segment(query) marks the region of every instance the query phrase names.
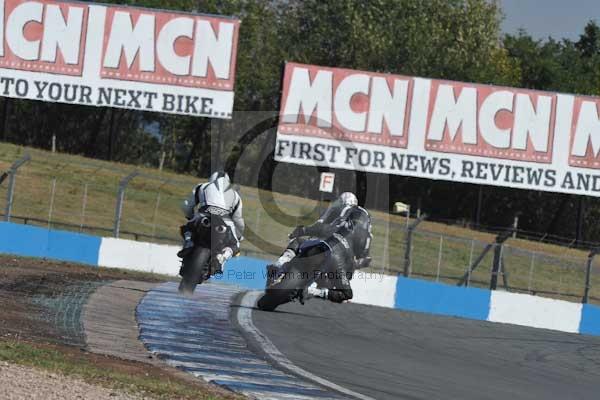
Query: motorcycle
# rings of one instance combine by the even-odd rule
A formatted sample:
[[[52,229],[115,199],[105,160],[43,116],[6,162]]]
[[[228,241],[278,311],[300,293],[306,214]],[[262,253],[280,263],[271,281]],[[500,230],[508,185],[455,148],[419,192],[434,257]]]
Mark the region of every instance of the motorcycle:
[[[273,311],[279,306],[298,299],[302,304],[304,301],[304,290],[316,281],[318,287],[328,287],[328,282],[331,272],[328,272],[330,268],[330,258],[332,249],[325,241],[317,239],[308,240],[301,244],[296,257],[282,266],[281,270],[276,270],[272,269],[267,271],[267,281],[265,293],[259,300],[257,305],[260,310],[267,311]]]
[[[211,257],[211,254],[218,254],[222,252],[225,247],[229,247],[234,248],[237,242],[230,226],[225,223],[222,216],[214,213],[201,212],[185,226],[191,233],[194,246],[186,251],[182,256],[182,265],[180,269],[179,274],[182,278],[179,285],[179,292],[185,295],[191,295],[194,291],[197,285],[207,280],[213,275],[217,273],[222,273],[220,265],[215,257]]]

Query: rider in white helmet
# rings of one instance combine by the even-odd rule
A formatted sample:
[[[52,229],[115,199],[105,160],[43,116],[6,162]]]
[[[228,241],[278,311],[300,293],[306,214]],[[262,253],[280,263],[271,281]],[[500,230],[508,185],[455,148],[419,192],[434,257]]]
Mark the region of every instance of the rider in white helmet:
[[[196,212],[200,211],[217,214],[223,217],[224,221],[232,230],[237,240],[237,249],[232,249],[228,246],[219,254],[215,256],[221,265],[228,259],[239,249],[239,241],[242,240],[245,225],[242,213],[242,201],[240,196],[237,191],[233,188],[228,174],[222,171],[217,171],[212,174],[207,183],[196,185],[189,197],[182,203],[182,211],[187,219],[191,220],[196,216]],[[184,243],[183,250],[178,254],[181,256],[189,249],[193,247],[192,236],[190,231],[183,231]]]
[[[334,201],[315,223],[309,226],[297,226],[290,236],[292,238],[303,236],[313,236],[320,237],[323,230],[325,228],[335,221],[350,208],[358,205],[358,198],[351,192],[344,192]]]

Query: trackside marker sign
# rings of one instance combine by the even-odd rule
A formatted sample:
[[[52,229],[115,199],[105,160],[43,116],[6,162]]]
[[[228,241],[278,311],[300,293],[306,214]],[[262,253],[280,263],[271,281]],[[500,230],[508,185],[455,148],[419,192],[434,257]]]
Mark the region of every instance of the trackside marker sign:
[[[323,192],[332,193],[333,191],[335,179],[335,174],[333,173],[327,173],[325,172],[320,174],[320,180],[319,191]]]
[[[600,99],[548,92],[392,75],[288,63],[285,71],[275,156],[278,161],[318,166],[528,189],[600,196]]]
[[[233,106],[236,57],[239,23],[236,19],[117,6],[97,5],[93,3],[73,2],[0,0],[0,96],[96,106],[105,106],[188,115],[230,118]]]

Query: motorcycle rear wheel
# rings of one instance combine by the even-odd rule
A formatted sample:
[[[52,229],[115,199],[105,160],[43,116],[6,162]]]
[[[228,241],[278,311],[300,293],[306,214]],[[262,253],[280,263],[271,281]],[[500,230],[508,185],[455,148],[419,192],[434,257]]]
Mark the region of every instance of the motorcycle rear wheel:
[[[202,283],[204,279],[208,278],[209,270],[208,262],[210,258],[210,249],[199,247],[193,249],[193,251],[183,258],[182,265],[182,278],[179,285],[179,292],[190,297],[193,293],[197,285]]]

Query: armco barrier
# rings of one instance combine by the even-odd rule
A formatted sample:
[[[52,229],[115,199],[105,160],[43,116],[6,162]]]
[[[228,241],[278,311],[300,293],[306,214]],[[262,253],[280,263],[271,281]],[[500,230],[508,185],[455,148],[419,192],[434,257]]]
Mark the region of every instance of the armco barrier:
[[[370,305],[479,320],[520,325],[600,336],[600,307],[538,297],[534,296],[473,288],[462,288],[439,283],[358,271],[352,281],[354,295],[353,302]],[[0,222],[0,253],[81,263],[95,266],[114,267],[177,276],[179,260],[176,255],[178,247],[110,238],[104,238],[31,226]],[[248,257],[238,257],[227,262],[222,276],[214,280],[251,289],[262,289],[266,279],[265,271],[266,261]]]

